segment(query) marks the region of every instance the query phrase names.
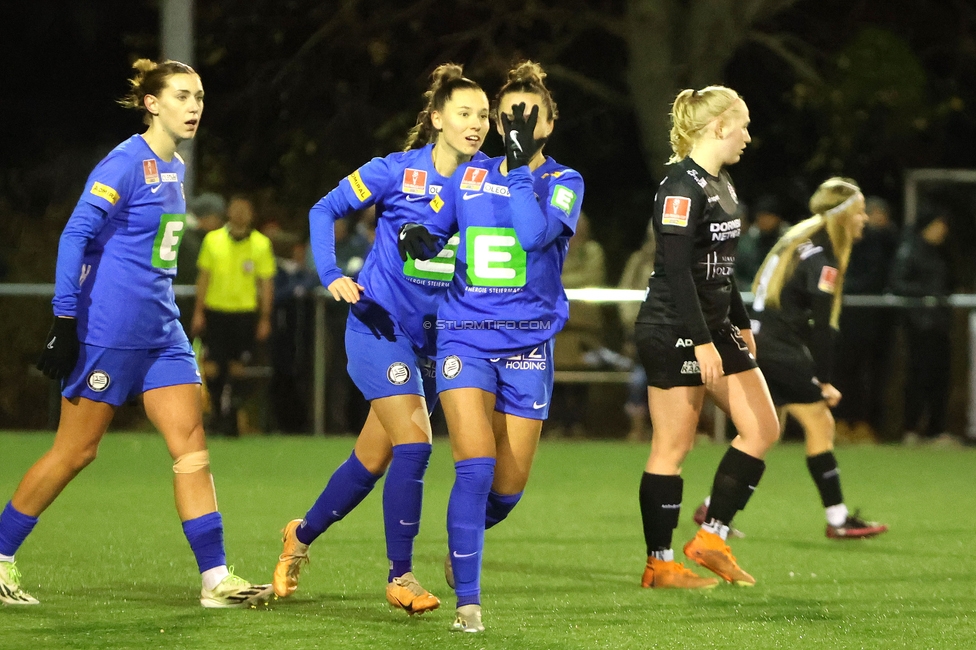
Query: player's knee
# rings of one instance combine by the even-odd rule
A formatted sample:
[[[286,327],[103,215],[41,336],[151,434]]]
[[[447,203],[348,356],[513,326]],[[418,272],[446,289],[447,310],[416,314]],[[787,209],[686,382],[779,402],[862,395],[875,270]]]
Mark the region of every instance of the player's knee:
[[[180,455],[173,464],[173,470],[175,474],[188,474],[209,468],[210,464],[209,454],[208,450],[203,450]]]
[[[65,463],[71,471],[75,474],[79,473],[96,459],[98,450],[98,446],[93,446],[84,448],[73,453],[65,459]]]
[[[668,441],[668,444],[659,444],[659,441],[655,441],[652,445],[651,454],[651,460],[653,464],[659,467],[667,467],[673,470],[681,467],[685,459],[693,447],[694,443],[694,438],[687,440],[678,440]]]

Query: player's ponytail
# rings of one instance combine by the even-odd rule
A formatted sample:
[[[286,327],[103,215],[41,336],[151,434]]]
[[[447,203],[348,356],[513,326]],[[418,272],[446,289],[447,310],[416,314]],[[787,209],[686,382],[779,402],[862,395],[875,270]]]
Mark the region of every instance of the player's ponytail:
[[[169,77],[178,74],[197,74],[192,67],[178,61],[168,60],[158,64],[148,59],[137,59],[132,66],[136,73],[129,81],[130,89],[128,93],[118,101],[121,106],[143,112],[143,123],[150,125],[153,117],[145,107],[145,97],[149,95],[158,96],[165,87]]]
[[[856,182],[850,178],[833,177],[821,184],[810,199],[809,206],[814,215],[790,228],[774,246],[758,271],[753,287],[758,299],[761,294],[764,304],[779,309],[782,289],[794,272],[799,262],[797,249],[819,231],[826,229],[838,264],[838,274],[835,282],[831,318],[831,326],[839,329],[839,320],[842,304],[843,284],[853,244],[845,222],[853,216],[857,197],[863,195]]]
[[[735,106],[741,99],[737,92],[724,86],[709,86],[700,90],[686,89],[679,92],[673,103],[671,113],[672,127],[670,133],[670,141],[673,153],[667,164],[679,162],[689,155],[693,146],[701,135],[704,128],[713,120]]]
[[[542,104],[546,109],[548,116],[548,122],[552,122],[558,118],[558,108],[549,90],[545,84],[546,73],[540,64],[529,60],[525,60],[516,64],[508,73],[506,82],[497,94],[492,108],[491,117],[494,121],[498,119],[498,112],[502,104],[502,99],[506,94],[519,92],[537,94],[542,100]]]
[[[437,67],[431,75],[431,83],[428,89],[424,94],[426,104],[424,108],[418,115],[416,123],[408,133],[403,147],[403,151],[420,148],[437,140],[437,131],[432,123],[431,112],[442,111],[446,102],[451,98],[455,90],[462,89],[483,90],[477,83],[463,76],[463,66],[452,63],[446,63]]]

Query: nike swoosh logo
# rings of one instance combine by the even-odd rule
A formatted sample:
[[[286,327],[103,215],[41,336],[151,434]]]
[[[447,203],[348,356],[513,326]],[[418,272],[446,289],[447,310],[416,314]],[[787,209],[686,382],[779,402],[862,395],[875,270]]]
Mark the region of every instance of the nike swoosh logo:
[[[476,197],[480,196],[484,193],[481,192],[477,192],[479,193],[466,193],[462,196],[463,200],[469,200]]]
[[[544,407],[549,403],[547,402],[540,404],[536,402],[533,402],[533,405],[532,405],[534,409],[540,409]]]
[[[160,183],[152,187],[150,191],[155,194],[163,185],[163,183]]]
[[[421,196],[413,195],[408,195],[405,197],[408,202],[413,202],[423,200],[429,198],[425,195],[419,195]]]
[[[51,339],[51,341],[47,344],[46,348],[49,349],[53,349],[56,340],[56,336]]]
[[[523,147],[521,145],[518,140],[518,132],[514,129],[510,131],[509,137],[520,152],[523,151]]]
[[[477,555],[477,551],[472,553],[464,554],[458,554],[455,550],[453,553],[453,557],[458,558],[465,558]]]
[[[338,512],[334,510],[333,509],[332,514],[337,517],[341,517],[342,515]]]
[[[420,523],[419,521],[415,522],[405,522],[402,518],[399,522],[401,525],[406,526],[418,525]]]

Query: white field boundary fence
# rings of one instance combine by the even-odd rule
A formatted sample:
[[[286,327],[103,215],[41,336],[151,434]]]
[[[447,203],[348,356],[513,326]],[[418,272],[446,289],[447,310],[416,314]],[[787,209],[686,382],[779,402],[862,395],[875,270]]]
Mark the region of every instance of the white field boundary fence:
[[[942,299],[933,297],[913,298],[890,295],[846,295],[843,301],[845,306],[854,308],[871,307],[903,308],[948,306],[968,311],[969,395],[967,409],[967,438],[976,439],[976,294],[954,294]],[[321,286],[313,294],[315,302],[313,380],[313,434],[325,435],[326,393],[325,389],[327,345],[326,314],[326,300],[332,300],[331,295]],[[583,288],[566,290],[569,300],[598,304],[617,304],[625,302],[643,302],[645,291],[608,288]],[[54,294],[54,284],[0,283],[0,297],[30,297],[49,300]],[[195,285],[175,285],[174,292],[179,299],[195,296]],[[724,418],[716,417],[715,438],[724,439]],[[742,292],[743,300],[749,305],[752,300],[752,293]],[[592,373],[598,381],[602,375],[599,371]]]

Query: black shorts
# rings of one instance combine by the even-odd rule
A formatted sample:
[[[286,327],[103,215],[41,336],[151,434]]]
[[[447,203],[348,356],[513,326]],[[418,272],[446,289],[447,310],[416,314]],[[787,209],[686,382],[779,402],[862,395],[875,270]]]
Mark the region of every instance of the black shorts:
[[[666,389],[678,386],[701,386],[703,382],[691,339],[671,326],[636,323],[635,337],[640,360],[646,371],[648,386]],[[722,359],[724,372],[726,376],[750,370],[758,367],[737,327],[727,322],[722,327],[711,332],[713,341]]]
[[[255,343],[257,316],[257,312],[224,312],[209,310],[205,310],[206,328],[203,339],[207,347],[207,358],[221,365],[234,361],[249,362],[253,354]]]
[[[822,391],[815,377],[815,371],[812,360],[808,356],[798,352],[794,357],[777,357],[773,359],[760,355],[759,366],[764,376],[774,403],[777,407],[789,404],[806,404],[815,403],[823,400]]]

